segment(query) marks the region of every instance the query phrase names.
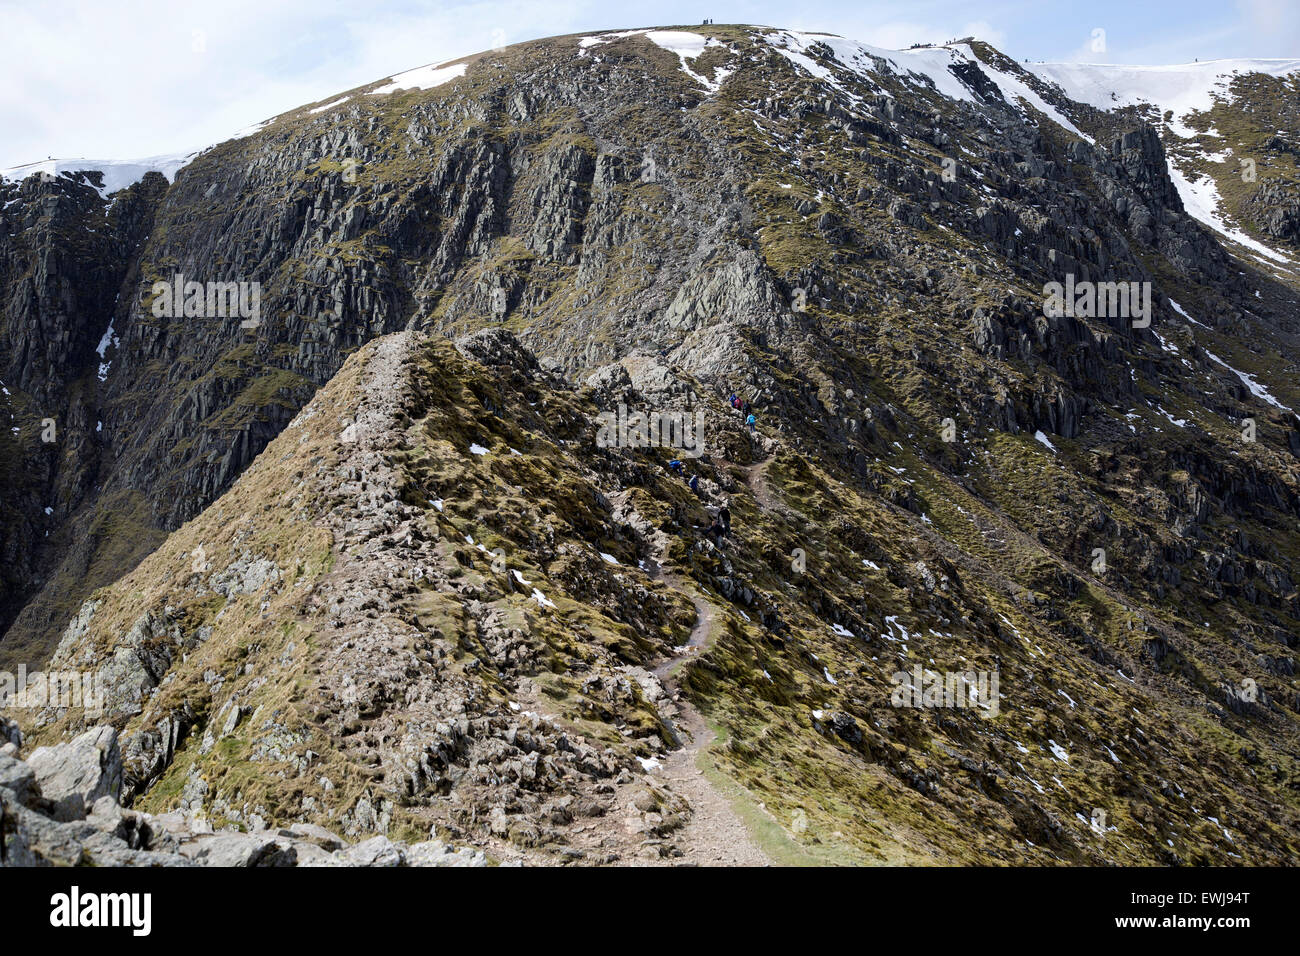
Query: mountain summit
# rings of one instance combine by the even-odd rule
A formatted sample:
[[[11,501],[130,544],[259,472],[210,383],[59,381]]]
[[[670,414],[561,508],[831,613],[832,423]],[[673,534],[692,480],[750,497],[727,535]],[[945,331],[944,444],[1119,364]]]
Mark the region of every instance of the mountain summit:
[[[1279,864],[1297,861],[1299,539],[1300,61],[1241,60],[1152,68],[1018,63],[978,40],[889,52],[836,37],[740,24],[553,37],[412,70],[289,112],[193,156],[118,165],[51,161],[0,178],[1,469],[0,668],[78,676],[95,700],[19,701],[7,710],[0,787],[26,809],[3,824],[26,858],[65,862],[74,843],[94,862],[509,862]]]

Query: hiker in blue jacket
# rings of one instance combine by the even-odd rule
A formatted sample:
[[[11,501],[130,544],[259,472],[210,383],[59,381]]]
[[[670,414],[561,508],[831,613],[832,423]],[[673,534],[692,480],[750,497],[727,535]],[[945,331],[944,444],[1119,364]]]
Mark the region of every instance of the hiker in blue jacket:
[[[748,415],[745,423],[748,427],[751,433],[754,432],[755,428],[756,421],[755,417],[752,413]]]

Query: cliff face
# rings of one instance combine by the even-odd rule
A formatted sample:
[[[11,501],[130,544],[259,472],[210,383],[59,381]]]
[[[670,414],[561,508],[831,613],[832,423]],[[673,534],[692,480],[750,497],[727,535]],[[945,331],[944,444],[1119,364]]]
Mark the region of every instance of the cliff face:
[[[0,541],[5,559],[0,579],[0,626],[7,629],[26,602],[44,586],[47,570],[59,564],[60,554],[78,550],[77,516],[93,512],[99,503],[98,477],[104,468],[101,414],[105,350],[111,346],[110,330],[119,302],[132,297],[137,284],[139,250],[152,230],[155,209],[169,184],[156,173],[115,194],[110,205],[98,194],[99,174],[63,178],[32,176],[16,184],[4,183],[3,237],[0,241],[0,287],[3,306],[0,328],[3,398],[9,421],[0,440],[0,464],[7,489],[0,506]],[[128,564],[118,560],[96,571],[96,583],[107,583]],[[57,620],[46,619],[37,628],[59,627]],[[137,561],[148,549],[136,549],[129,555]]]
[[[1293,859],[1297,599],[1296,241],[1286,222],[1294,172],[1275,164],[1249,193],[1222,192],[1266,247],[1227,247],[1185,208],[1186,145],[1138,110],[1089,107],[981,44],[887,54],[831,37],[729,26],[535,41],[352,91],[205,151],[168,181],[156,173],[106,197],[92,174],[0,183],[0,362],[11,425],[2,435],[0,661],[108,668],[127,768],[124,798],[224,815],[312,819],[356,835],[436,819],[486,843],[575,845],[569,801],[604,800],[653,755],[672,718],[641,677],[689,637],[706,601],[713,647],[682,679],[682,691],[727,737],[716,763],[789,826],[796,808],[849,856],[973,860],[1052,858],[1155,862]],[[586,428],[618,404],[705,410],[712,420],[705,504],[735,499],[751,536],[736,555],[697,547],[699,514],[651,453],[604,453]],[[295,451],[290,423],[327,381],[346,389],[346,361],[377,339],[407,356],[370,458],[325,466],[310,457],[259,482]],[[893,666],[957,667],[964,658],[1002,673],[1005,725],[888,705]],[[595,601],[590,629],[565,638],[518,607],[548,608],[517,581],[455,585],[477,557],[447,551],[485,521],[576,606]],[[152,287],[180,275],[195,282],[259,282],[258,317],[160,314]],[[1043,308],[1046,283],[1149,283],[1147,317]],[[235,781],[227,765],[255,753],[303,777],[326,750],[338,757],[329,788],[293,802],[262,778]],[[270,646],[262,626],[275,628],[277,671],[293,721],[258,692],[246,701],[205,674],[239,678],[242,656]],[[1238,84],[1257,123],[1215,105],[1218,134],[1243,151],[1275,117],[1276,76]],[[439,431],[406,429],[433,416],[464,450],[500,427],[493,453],[537,472],[453,467]],[[586,723],[580,748],[540,723],[524,731],[499,693],[534,695],[533,712]],[[1176,809],[1196,789],[1199,808],[1233,806],[1250,852]],[[1067,831],[1099,807],[1131,824],[1123,850]],[[487,822],[503,761],[534,761],[513,773],[512,820]],[[760,431],[748,439],[719,400],[735,390],[755,405]],[[935,849],[973,814],[998,823],[959,852]],[[263,538],[292,506],[316,522],[291,544]],[[828,796],[843,786],[882,817],[857,827]],[[237,745],[214,732],[230,712],[262,715]],[[235,600],[251,631],[223,634],[213,614]],[[183,570],[220,542],[219,580]],[[596,675],[602,683],[547,688],[541,672]],[[356,453],[343,424],[312,439]],[[44,714],[44,733],[78,729],[70,715]],[[203,646],[216,656],[206,671],[178,664]],[[417,594],[382,583],[421,569]],[[1084,762],[1098,780],[1049,782]],[[430,501],[461,502],[447,528]],[[803,781],[782,797],[773,766]],[[336,415],[358,414],[337,396],[319,399]],[[361,513],[330,521],[321,501]],[[323,576],[343,561],[349,590]],[[400,621],[373,632],[369,609]],[[423,335],[462,339],[459,355]],[[472,424],[447,408],[487,409]],[[625,567],[590,558],[597,543]]]

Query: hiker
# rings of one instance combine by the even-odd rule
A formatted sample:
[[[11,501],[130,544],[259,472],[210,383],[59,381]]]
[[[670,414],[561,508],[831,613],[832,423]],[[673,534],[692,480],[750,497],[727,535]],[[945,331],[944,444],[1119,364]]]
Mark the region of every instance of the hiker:
[[[719,521],[715,519],[706,532],[706,535],[713,544],[717,547],[721,545],[725,533],[725,529]]]
[[[692,475],[687,483],[692,492],[698,495],[699,493],[699,475]]]
[[[718,518],[721,523],[725,533],[729,533],[731,524],[731,513],[727,504],[723,504],[719,511]]]
[[[747,418],[745,423],[748,427],[751,433],[755,431],[756,420],[754,414],[749,414]]]
[[[684,476],[684,466],[680,459],[672,459],[668,464],[669,469]]]
[[[728,403],[731,407],[736,408],[737,396],[733,390],[728,399]]]

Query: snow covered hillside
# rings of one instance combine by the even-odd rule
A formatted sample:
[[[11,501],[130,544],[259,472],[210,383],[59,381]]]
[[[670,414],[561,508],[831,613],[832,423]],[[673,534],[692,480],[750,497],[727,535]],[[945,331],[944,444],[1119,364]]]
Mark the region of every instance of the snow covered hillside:
[[[1167,66],[1137,66],[1102,64],[1056,63],[1025,64],[1026,68],[1044,80],[1057,84],[1071,99],[1105,110],[1149,104],[1163,114],[1172,113],[1168,128],[1179,136],[1192,137],[1196,132],[1182,123],[1191,113],[1210,109],[1216,97],[1224,97],[1230,80],[1235,74],[1258,73],[1278,77],[1300,72],[1300,59],[1224,59]]]
[[[20,181],[30,176],[43,173],[54,177],[71,176],[79,172],[98,172],[102,174],[102,186],[98,188],[101,197],[105,197],[137,182],[148,172],[161,172],[169,181],[173,180],[177,171],[189,163],[198,153],[188,153],[133,160],[52,159],[0,170],[0,178],[12,181]]]

